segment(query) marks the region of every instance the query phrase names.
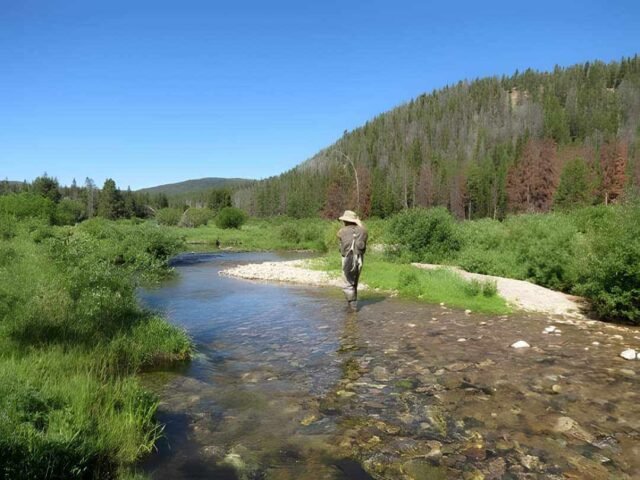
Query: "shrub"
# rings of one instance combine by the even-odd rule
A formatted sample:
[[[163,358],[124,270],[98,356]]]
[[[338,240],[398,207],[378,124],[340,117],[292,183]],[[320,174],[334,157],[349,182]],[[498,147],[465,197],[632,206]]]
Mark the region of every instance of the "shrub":
[[[224,229],[238,229],[247,221],[247,216],[244,211],[234,207],[224,207],[218,214],[215,219],[215,222],[218,227]]]
[[[485,297],[493,297],[497,295],[498,291],[497,286],[497,281],[487,280],[483,282],[482,283],[482,292]]]
[[[13,216],[19,220],[32,217],[45,219],[50,224],[54,222],[56,211],[56,204],[47,198],[37,195],[29,193],[20,193],[0,196],[0,214]]]
[[[290,223],[286,223],[280,227],[279,236],[281,240],[288,243],[297,244],[302,240],[301,234],[298,228],[294,224]]]
[[[588,233],[581,243],[581,254],[577,260],[577,277],[575,292],[589,298],[596,313],[606,319],[613,319],[640,324],[640,221],[640,206],[630,206],[609,208],[607,214],[599,216],[599,227]]]
[[[388,229],[388,242],[397,246],[397,253],[401,258],[411,261],[438,262],[451,257],[460,249],[461,243],[455,221],[449,212],[445,208],[440,207],[429,209],[417,208],[401,212],[391,218]]]
[[[184,227],[195,228],[207,224],[209,220],[213,218],[213,211],[207,208],[196,208],[192,207],[187,209],[182,215],[178,226]]]
[[[85,210],[84,204],[78,200],[74,200],[67,198],[63,198],[57,206],[55,217],[55,223],[58,225],[73,225],[83,219]]]
[[[576,247],[577,229],[569,216],[560,214],[534,214],[511,217],[505,222],[509,232],[509,249],[515,252],[517,263],[523,266],[524,278],[541,285],[560,290],[569,290],[575,282],[574,260],[577,254]]]
[[[482,292],[482,286],[481,282],[475,279],[466,282],[464,289],[465,294],[470,297],[474,297],[478,295]]]
[[[177,226],[181,218],[183,213],[181,209],[167,207],[169,208],[163,208],[156,211],[155,217],[158,223],[158,224],[168,226]]]

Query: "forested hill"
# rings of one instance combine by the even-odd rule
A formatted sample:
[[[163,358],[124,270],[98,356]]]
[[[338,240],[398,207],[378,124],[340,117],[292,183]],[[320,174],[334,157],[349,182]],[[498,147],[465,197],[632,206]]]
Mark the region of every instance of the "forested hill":
[[[145,197],[151,197],[166,196],[171,204],[205,204],[208,196],[212,190],[219,190],[224,189],[233,190],[252,184],[252,180],[237,178],[228,178],[206,177],[208,178],[195,179],[174,183],[145,188],[136,191],[136,193]]]
[[[387,216],[406,207],[444,205],[460,218],[501,217],[510,212],[537,211],[582,204],[620,201],[621,196],[633,193],[640,184],[640,58],[636,56],[607,64],[597,61],[565,68],[557,67],[551,72],[528,71],[501,78],[495,77],[463,82],[418,97],[373,119],[354,131],[345,133],[337,142],[288,172],[256,183],[235,193],[234,203],[255,215],[285,214],[296,217],[320,215],[334,217],[346,208],[356,209],[363,216]]]

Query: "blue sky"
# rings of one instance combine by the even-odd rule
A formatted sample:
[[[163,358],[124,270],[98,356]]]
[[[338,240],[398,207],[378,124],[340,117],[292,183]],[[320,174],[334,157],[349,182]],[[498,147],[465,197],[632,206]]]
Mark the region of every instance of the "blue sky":
[[[595,59],[611,61],[640,52],[640,1],[433,2],[423,1],[296,1],[0,0],[0,178],[30,180],[46,171],[65,184],[91,176],[100,186],[106,177],[113,177],[119,186],[137,188],[207,176],[260,178],[284,172],[333,142],[346,130],[356,128],[372,117],[425,92],[465,79],[513,73],[517,69],[549,69]]]

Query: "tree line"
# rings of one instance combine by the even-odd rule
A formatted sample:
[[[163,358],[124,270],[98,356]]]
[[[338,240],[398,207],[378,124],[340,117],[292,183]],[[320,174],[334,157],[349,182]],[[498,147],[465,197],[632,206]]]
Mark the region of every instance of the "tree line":
[[[74,178],[70,186],[62,186],[55,177],[49,176],[46,172],[31,182],[12,182],[6,179],[0,182],[0,196],[22,194],[25,207],[29,203],[23,195],[34,195],[47,201],[55,208],[58,223],[71,224],[95,217],[101,217],[113,220],[123,218],[146,218],[155,216],[156,212],[171,207],[182,212],[194,207],[211,210],[212,214],[232,205],[233,188],[215,188],[199,193],[195,196],[182,197],[178,200],[171,198],[164,193],[134,192],[129,188],[125,190],[118,188],[115,181],[108,177],[100,189],[91,178],[86,178],[85,183],[79,186]],[[43,208],[42,204],[34,208]]]
[[[551,72],[528,70],[499,78],[495,77],[466,81],[418,97],[373,119],[354,131],[345,133],[337,142],[288,172],[253,184],[234,193],[233,203],[256,216],[287,215],[295,217],[322,216],[333,218],[346,208],[356,209],[363,216],[387,217],[405,208],[444,206],[459,218],[503,218],[508,213],[548,211],[552,209],[619,201],[626,196],[635,195],[640,184],[640,59],[637,55],[617,62],[589,62],[567,68],[557,67]]]

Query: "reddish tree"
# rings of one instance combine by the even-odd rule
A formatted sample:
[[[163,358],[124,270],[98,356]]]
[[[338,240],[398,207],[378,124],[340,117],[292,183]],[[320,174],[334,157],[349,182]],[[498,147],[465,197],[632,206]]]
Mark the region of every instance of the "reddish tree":
[[[510,170],[507,177],[507,193],[509,210],[515,212],[525,212],[548,211],[552,205],[553,197],[558,181],[556,162],[556,146],[554,141],[549,139],[529,140],[525,146],[521,155],[517,162]]]
[[[605,143],[601,149],[600,161],[602,173],[602,193],[605,203],[614,202],[623,192],[626,181],[626,171],[628,152],[627,144],[616,141]]]
[[[321,215],[326,218],[333,219],[337,218],[343,213],[345,209],[354,208],[347,204],[348,196],[344,187],[339,179],[335,179],[328,186],[325,198],[325,204]]]

